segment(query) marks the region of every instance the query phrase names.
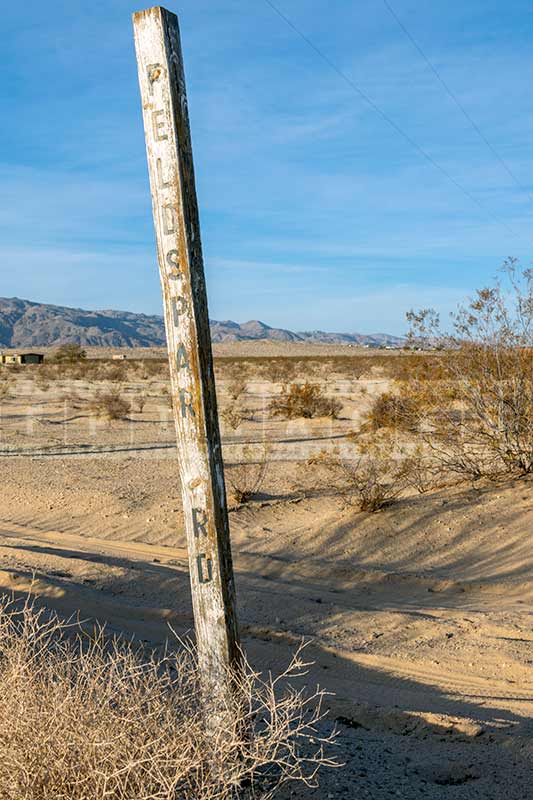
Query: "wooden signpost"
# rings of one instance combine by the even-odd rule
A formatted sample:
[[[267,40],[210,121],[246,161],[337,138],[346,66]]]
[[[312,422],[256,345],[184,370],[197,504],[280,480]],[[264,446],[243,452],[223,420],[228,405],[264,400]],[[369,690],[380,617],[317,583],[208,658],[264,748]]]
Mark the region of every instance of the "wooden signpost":
[[[162,286],[174,413],[188,550],[199,665],[205,691],[213,701],[227,702],[232,683],[231,676],[241,665],[235,605],[235,595],[224,477],[216,399],[208,312],[184,72],[178,18],[160,6],[133,14],[135,41],[161,282]]]

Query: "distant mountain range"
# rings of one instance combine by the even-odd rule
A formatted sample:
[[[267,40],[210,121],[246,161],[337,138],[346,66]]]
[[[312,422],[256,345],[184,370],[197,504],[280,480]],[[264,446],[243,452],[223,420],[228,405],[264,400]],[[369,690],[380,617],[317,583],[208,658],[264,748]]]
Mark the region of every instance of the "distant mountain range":
[[[374,346],[387,346],[398,347],[403,345],[404,341],[401,337],[380,333],[366,335],[357,333],[330,333],[318,330],[294,332],[289,330],[271,327],[262,322],[254,320],[241,324],[231,321],[217,321],[211,320],[211,327],[212,342],[258,340],[338,344],[352,344]]]
[[[165,345],[164,319],[160,316],[110,310],[92,311],[39,303],[15,298],[0,298],[0,347],[11,348],[41,347],[72,343],[89,346],[126,347],[151,347]],[[251,321],[241,324],[231,321],[219,321],[211,320],[212,342],[225,342],[263,340],[287,342],[298,342],[398,347],[404,343],[400,337],[380,333],[368,335],[353,333],[330,333],[319,331],[294,332],[289,330],[271,327],[260,321]]]

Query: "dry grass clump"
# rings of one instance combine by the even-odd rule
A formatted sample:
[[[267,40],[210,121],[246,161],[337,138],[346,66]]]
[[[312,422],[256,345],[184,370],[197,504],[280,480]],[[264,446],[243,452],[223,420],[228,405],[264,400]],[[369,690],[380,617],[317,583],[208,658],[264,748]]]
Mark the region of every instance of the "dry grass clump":
[[[91,413],[100,418],[110,421],[114,421],[122,419],[131,411],[131,404],[121,396],[120,391],[108,391],[106,392],[97,392],[89,403],[88,407]]]
[[[258,451],[249,445],[245,446],[242,451],[242,461],[226,470],[226,480],[228,487],[229,500],[232,505],[239,506],[245,503],[260,492],[266,478],[269,463],[270,449],[269,444],[264,444]]]
[[[272,415],[288,419],[303,418],[326,417],[337,418],[342,409],[342,404],[339,400],[326,397],[320,385],[307,382],[303,384],[293,383],[288,386],[284,385],[280,396],[274,398],[269,405],[269,409]]]
[[[277,678],[262,679],[248,667],[238,685],[239,717],[232,708],[233,723],[215,735],[204,722],[211,709],[201,702],[198,673],[192,653],[183,651],[158,657],[120,639],[107,639],[100,628],[88,633],[77,623],[67,623],[29,603],[17,605],[4,596],[0,600],[0,796],[5,800],[230,800],[273,797],[279,786],[291,780],[315,785],[320,766],[337,766],[324,752],[335,736],[322,736],[316,729],[322,717],[323,691],[310,693],[292,688],[287,681],[305,674],[307,666],[298,650],[285,673]]]

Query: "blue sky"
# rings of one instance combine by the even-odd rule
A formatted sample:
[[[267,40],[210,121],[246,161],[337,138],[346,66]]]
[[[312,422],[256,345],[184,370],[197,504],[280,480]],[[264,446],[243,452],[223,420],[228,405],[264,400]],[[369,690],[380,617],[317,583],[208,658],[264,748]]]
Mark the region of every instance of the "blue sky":
[[[166,6],[179,14],[183,40],[211,317],[241,321],[253,318],[295,329],[404,332],[407,308],[433,305],[445,313],[476,287],[489,281],[504,258],[512,254],[530,264],[533,241],[533,47],[533,7],[530,0],[431,0],[389,0],[399,17],[522,185],[516,185],[455,106],[381,0],[274,0],[281,12],[475,199],[466,196],[374,111],[261,0],[183,0]],[[116,308],[160,314],[161,306],[130,14],[143,6],[121,0],[89,3],[28,0],[20,9],[12,2],[2,9],[0,168],[0,295],[92,308]]]

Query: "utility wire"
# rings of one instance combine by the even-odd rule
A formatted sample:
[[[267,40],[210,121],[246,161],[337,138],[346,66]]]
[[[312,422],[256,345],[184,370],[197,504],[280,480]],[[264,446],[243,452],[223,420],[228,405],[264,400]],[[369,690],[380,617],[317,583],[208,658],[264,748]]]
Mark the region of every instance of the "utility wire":
[[[478,207],[495,222],[503,227],[512,235],[516,237],[520,235],[515,231],[503,220],[494,215],[488,208],[463,186],[440,164],[384,111],[344,72],[295,25],[271,0],[263,0],[324,62],[366,103],[426,160],[448,180],[466,197]]]
[[[470,114],[444,79],[440,73],[411,34],[387,0],[382,1],[400,28],[426,63],[446,92],[490,151],[517,186],[528,195],[530,201],[533,201],[533,196],[511,169],[496,149],[487,138]]]

